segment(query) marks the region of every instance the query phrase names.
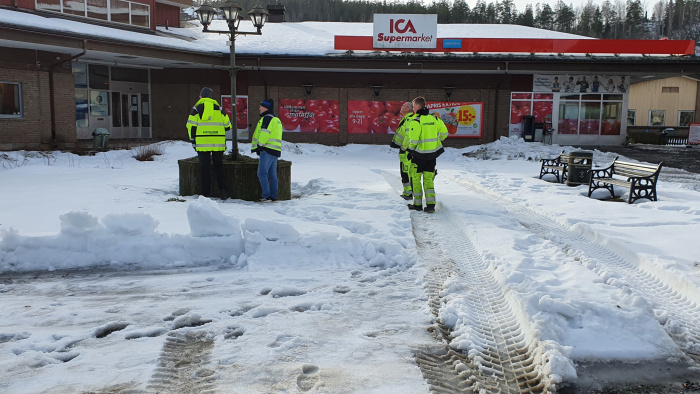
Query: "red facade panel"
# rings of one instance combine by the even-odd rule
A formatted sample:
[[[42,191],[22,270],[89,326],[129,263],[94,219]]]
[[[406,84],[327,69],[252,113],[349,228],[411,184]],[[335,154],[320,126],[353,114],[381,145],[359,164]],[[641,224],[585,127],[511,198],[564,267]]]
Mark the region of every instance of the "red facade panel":
[[[166,4],[158,3],[156,7],[155,18],[155,22],[156,26],[180,27],[180,8]]]
[[[35,9],[35,1],[33,0],[0,0],[0,6],[4,6],[15,7],[22,9],[36,10]]]

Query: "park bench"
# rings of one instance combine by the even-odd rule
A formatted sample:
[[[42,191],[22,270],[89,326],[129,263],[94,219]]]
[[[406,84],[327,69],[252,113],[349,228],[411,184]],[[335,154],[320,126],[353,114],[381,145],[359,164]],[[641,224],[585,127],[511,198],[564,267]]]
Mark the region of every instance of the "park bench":
[[[562,152],[558,157],[551,159],[541,159],[542,164],[539,178],[542,179],[543,176],[547,174],[552,174],[556,177],[558,182],[562,183],[566,181],[568,176],[569,154]]]
[[[593,191],[600,188],[607,189],[614,198],[614,186],[629,187],[629,193],[627,201],[630,204],[639,199],[646,198],[653,201],[657,201],[656,185],[663,162],[656,165],[640,164],[620,161],[616,156],[613,162],[610,166],[603,168],[595,168],[591,169],[591,176],[589,186],[588,197],[590,197]]]

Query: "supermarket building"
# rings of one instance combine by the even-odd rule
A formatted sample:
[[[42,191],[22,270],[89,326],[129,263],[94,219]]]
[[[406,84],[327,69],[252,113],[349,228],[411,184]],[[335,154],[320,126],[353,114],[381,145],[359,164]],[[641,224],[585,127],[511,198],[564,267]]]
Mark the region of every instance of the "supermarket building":
[[[375,15],[375,23],[266,23],[260,36],[240,36],[236,41],[238,135],[246,140],[257,121],[257,104],[265,97],[273,98],[285,126],[285,141],[341,145],[351,143],[388,144],[398,109],[395,104],[422,95],[454,128],[445,145],[457,147],[486,143],[551,123],[553,143],[572,145],[618,145],[625,141],[630,84],[664,78],[700,75],[700,65],[690,41],[595,40],[574,35],[512,25],[439,25],[427,16]],[[113,1],[68,2],[57,0],[0,0],[0,150],[35,149],[72,149],[89,143],[96,128],[108,129],[114,141],[186,139],[184,121],[202,86],[211,86],[224,103],[230,102],[228,36],[202,33],[199,23],[179,21],[180,9],[191,5],[177,0]],[[419,39],[387,39],[390,31],[382,32],[384,21],[387,28],[423,37]],[[224,21],[216,20],[210,28],[217,30],[227,29]],[[253,30],[249,23],[242,22],[241,30]]]

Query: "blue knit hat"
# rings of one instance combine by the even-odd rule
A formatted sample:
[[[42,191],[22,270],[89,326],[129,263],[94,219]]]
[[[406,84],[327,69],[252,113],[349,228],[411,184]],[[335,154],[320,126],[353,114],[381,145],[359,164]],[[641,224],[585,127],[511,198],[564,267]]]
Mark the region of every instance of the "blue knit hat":
[[[274,102],[273,99],[269,98],[267,98],[263,100],[260,105],[263,107],[267,108],[269,110],[273,110],[274,106]]]

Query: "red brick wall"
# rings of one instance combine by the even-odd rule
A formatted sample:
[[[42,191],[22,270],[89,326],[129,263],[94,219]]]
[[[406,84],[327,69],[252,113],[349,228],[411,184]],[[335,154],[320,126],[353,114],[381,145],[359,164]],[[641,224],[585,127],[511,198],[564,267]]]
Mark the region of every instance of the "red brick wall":
[[[35,1],[33,0],[16,0],[17,6],[18,8],[25,9],[34,10],[35,8]],[[13,7],[15,6],[15,0],[0,0],[0,6],[4,6]]]
[[[56,141],[52,141],[51,109],[49,91],[49,72],[14,68],[3,66],[0,70],[0,80],[8,82],[21,82],[22,92],[23,118],[12,119],[0,118],[0,150],[11,150],[26,149],[30,150],[51,149],[55,147],[71,148],[76,140],[73,77],[69,70],[58,68],[53,74]]]

